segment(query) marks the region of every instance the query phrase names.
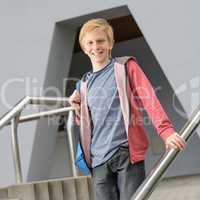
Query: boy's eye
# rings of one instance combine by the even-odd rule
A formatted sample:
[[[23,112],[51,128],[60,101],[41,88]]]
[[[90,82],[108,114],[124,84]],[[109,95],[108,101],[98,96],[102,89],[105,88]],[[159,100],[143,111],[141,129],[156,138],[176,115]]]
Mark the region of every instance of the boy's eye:
[[[102,39],[97,41],[98,43],[102,43],[106,40]]]
[[[88,44],[89,45],[90,45],[94,42],[90,41],[86,43]]]
[[[105,39],[98,39],[100,40],[96,40],[97,45],[98,44],[101,44],[105,42]],[[95,42],[96,41],[88,41],[85,43],[89,46],[93,45]]]

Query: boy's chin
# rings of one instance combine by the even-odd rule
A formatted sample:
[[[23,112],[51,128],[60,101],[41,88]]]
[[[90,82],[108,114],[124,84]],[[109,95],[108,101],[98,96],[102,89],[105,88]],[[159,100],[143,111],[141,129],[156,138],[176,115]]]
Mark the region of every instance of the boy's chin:
[[[102,57],[101,57],[97,58],[94,58],[93,61],[96,62],[104,63],[105,62],[110,59]]]

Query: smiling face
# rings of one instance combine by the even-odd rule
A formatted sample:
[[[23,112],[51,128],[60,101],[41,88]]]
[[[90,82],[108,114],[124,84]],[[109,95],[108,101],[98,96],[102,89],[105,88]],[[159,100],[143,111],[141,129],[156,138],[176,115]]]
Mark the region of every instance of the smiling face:
[[[108,64],[110,56],[110,53],[112,49],[113,45],[109,40],[107,35],[105,31],[104,30],[100,28],[96,28],[96,29],[86,33],[83,40],[83,49],[85,53],[86,54],[87,54],[91,61],[93,67],[93,71],[97,71],[101,69]]]

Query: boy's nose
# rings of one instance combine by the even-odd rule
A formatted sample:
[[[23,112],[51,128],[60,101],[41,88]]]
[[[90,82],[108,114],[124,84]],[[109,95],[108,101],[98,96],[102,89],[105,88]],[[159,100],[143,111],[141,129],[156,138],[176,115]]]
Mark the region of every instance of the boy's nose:
[[[94,49],[98,50],[99,48],[99,47],[98,43],[94,43]]]

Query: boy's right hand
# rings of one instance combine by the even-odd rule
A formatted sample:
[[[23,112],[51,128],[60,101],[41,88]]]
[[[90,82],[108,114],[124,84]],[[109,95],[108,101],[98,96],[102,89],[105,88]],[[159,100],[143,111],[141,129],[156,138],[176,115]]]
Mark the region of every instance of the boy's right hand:
[[[69,98],[69,102],[71,106],[75,109],[75,112],[77,119],[76,118],[77,124],[79,124],[80,118],[80,104],[81,100],[80,93],[76,90],[74,90],[74,92],[72,94]]]

